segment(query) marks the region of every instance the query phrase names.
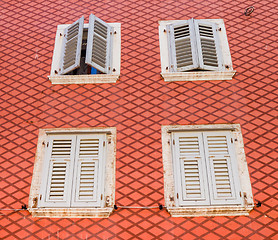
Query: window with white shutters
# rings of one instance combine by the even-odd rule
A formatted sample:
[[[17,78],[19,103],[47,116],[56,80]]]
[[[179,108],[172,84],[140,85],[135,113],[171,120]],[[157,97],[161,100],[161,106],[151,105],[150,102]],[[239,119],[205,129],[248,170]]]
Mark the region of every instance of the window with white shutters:
[[[232,137],[228,131],[215,132],[211,132],[183,132],[173,133],[173,159],[176,172],[177,198],[180,205],[188,206],[189,205],[216,205],[237,204],[241,204],[242,200],[240,196],[241,192],[238,181],[238,173]]]
[[[171,24],[167,26],[168,39],[168,44],[170,55],[170,71],[176,72],[176,71],[180,72],[192,70],[219,70],[223,69],[223,65],[221,53],[221,48],[218,33],[217,24],[202,20],[191,19],[187,21],[182,21],[177,23]]]
[[[182,81],[205,80],[231,80],[235,73],[232,66],[232,62],[224,22],[222,19],[192,19],[186,20],[179,20],[159,21],[159,34],[161,63],[161,74],[165,81]]]
[[[100,207],[103,205],[102,201],[103,198],[105,154],[105,145],[106,139],[105,134],[77,134],[59,135],[49,135],[47,146],[44,167],[45,169],[42,182],[39,205],[41,207]]]
[[[40,129],[39,133],[37,149],[34,166],[32,181],[29,198],[28,209],[34,217],[88,217],[107,218],[113,212],[115,201],[115,178],[116,144],[116,128],[112,127],[108,128],[98,128]]]
[[[162,126],[162,145],[164,176],[164,187],[165,205],[171,216],[178,217],[209,216],[248,215],[254,205],[251,184],[246,160],[244,150],[243,140],[239,124],[214,124],[212,125],[186,125]]]
[[[100,19],[95,16],[96,15],[91,14],[89,18],[89,28],[84,29],[86,31],[83,38],[84,18],[84,16],[66,28],[64,32],[63,38],[63,42],[61,64],[59,74],[81,75],[91,73],[91,74],[100,73],[111,73],[111,67],[112,49],[111,51],[112,39],[113,27],[112,27]]]
[[[120,45],[121,41],[120,32],[120,23],[107,23],[92,14],[89,17],[89,23],[84,23],[84,17],[69,25],[58,25],[55,42],[51,71],[49,78],[53,84],[89,83],[100,83],[115,82],[119,78],[120,70]]]

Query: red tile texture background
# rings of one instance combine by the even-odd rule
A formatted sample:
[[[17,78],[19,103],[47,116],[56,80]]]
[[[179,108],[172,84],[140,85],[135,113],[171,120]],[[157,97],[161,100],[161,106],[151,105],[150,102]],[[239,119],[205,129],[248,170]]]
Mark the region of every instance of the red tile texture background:
[[[227,0],[214,1],[190,0],[139,1],[125,0],[86,1],[38,0],[33,1],[21,0],[1,0],[0,34],[1,38],[0,124],[1,148],[0,176],[1,180],[0,197],[0,238],[5,239],[163,239],[278,239],[277,230],[277,95],[277,29],[278,23],[277,2],[270,0],[253,1]],[[262,206],[254,209],[249,216],[233,217],[215,217],[173,218],[164,210],[118,209],[107,219],[64,219],[32,218],[28,211],[12,211],[2,209],[17,209],[28,203],[38,132],[40,128],[94,127],[117,127],[116,204],[124,206],[153,206],[164,204],[163,175],[161,139],[161,125],[213,124],[216,123],[241,123],[252,186],[255,201],[262,201]],[[238,72],[232,81],[164,82],[160,77],[160,60],[158,30],[158,20],[188,19],[193,17],[199,19],[222,18],[225,22],[234,68]],[[90,12],[107,22],[118,22],[122,23],[121,68],[121,78],[116,84],[52,85],[48,79],[52,58],[56,28],[58,24],[72,23],[83,15],[87,23]],[[250,6],[255,6],[255,11],[249,16],[244,16],[244,10]]]

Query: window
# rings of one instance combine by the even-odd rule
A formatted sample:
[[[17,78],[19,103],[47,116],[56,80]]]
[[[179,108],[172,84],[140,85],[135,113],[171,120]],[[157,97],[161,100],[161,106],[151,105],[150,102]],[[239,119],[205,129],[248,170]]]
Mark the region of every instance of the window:
[[[224,23],[222,19],[209,19],[203,20],[189,19],[191,20],[165,21],[160,21],[159,34],[160,44],[162,76],[166,81],[204,80],[231,80],[235,72],[232,67],[232,63]]]
[[[63,129],[41,130],[40,133],[32,183],[29,202],[29,209],[33,216],[56,217],[108,217],[113,210],[115,181],[114,179],[115,171],[115,129],[79,129],[71,130]]]
[[[89,16],[89,24],[84,24],[84,17],[82,17],[78,20],[70,25],[59,25],[57,30],[53,57],[51,71],[49,78],[53,84],[90,83],[100,83],[115,82],[119,78],[120,70],[120,33],[120,23],[106,23],[92,14]]]
[[[172,216],[197,216],[234,215],[248,215],[248,213],[253,207],[253,201],[250,181],[243,146],[243,142],[239,124],[218,124],[216,125],[178,126],[162,126],[162,133],[163,154],[165,187],[165,197],[166,207]]]

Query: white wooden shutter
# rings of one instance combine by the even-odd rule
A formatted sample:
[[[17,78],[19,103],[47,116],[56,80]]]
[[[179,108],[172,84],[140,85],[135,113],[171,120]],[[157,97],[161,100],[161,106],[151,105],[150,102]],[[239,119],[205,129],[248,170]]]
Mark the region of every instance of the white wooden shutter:
[[[206,171],[204,151],[202,143],[202,136],[200,132],[188,132],[186,133],[174,133],[173,143],[174,149],[174,153],[173,157],[174,161],[175,175],[176,189],[178,201],[180,206],[197,205],[209,205],[209,200],[208,189],[206,181]]]
[[[77,135],[77,145],[76,158],[74,179],[72,201],[72,206],[81,207],[93,207],[91,206],[99,207],[101,206],[101,202],[103,191],[103,183],[104,175],[103,171],[104,165],[104,144],[105,138],[103,134],[89,134],[85,135]]]
[[[50,136],[48,140],[44,168],[44,174],[41,187],[41,194],[39,204],[39,206],[44,207],[70,207],[70,200],[71,192],[73,165],[74,159],[75,141],[75,137],[71,136]]]
[[[199,68],[205,70],[221,70],[224,68],[223,63],[221,51],[221,49],[219,37],[217,31],[217,24],[215,23],[205,21],[201,20],[194,20],[195,25],[196,39],[197,48],[198,52],[199,64]]]
[[[89,24],[87,44],[86,55],[86,64],[87,64],[95,68],[104,73],[111,73],[112,45],[112,38],[113,28],[109,25],[100,19],[95,16],[96,15],[91,14],[89,18]]]
[[[195,35],[193,19],[190,20],[168,25],[167,26],[168,42],[169,50],[170,72],[179,72],[191,70],[198,68],[198,59],[196,45],[196,35]]]
[[[239,181],[236,159],[234,146],[233,146],[231,134],[229,131],[222,131],[220,132],[204,132],[204,141],[207,164],[208,178],[209,185],[210,189],[211,203],[213,205],[237,204],[241,204]]]
[[[61,64],[59,73],[61,74],[65,74],[79,67],[80,65],[81,50],[82,46],[82,41],[84,22],[84,17],[83,17],[78,20],[66,28],[65,30],[63,42],[62,55]]]

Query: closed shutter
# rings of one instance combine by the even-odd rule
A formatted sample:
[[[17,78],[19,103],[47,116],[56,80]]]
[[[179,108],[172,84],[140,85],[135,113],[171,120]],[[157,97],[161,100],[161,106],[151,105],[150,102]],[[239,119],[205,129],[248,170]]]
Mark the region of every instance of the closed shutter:
[[[201,20],[194,20],[195,25],[196,39],[200,68],[200,69],[207,70],[222,70],[223,68],[223,64],[221,50],[219,37],[217,31],[217,24],[214,23]]]
[[[103,21],[92,14],[91,14],[89,18],[89,24],[87,44],[86,55],[86,63],[104,73],[111,73],[112,47],[112,37],[113,28]]]
[[[178,198],[179,204],[184,206],[193,205],[209,205],[209,197],[207,189],[206,176],[206,171],[204,151],[202,141],[202,137],[201,133],[197,132],[189,132],[187,133],[174,133],[174,157],[175,161],[174,164],[176,171],[175,175],[176,177],[177,188],[176,190],[179,195]]]
[[[50,136],[48,142],[48,146],[46,152],[46,159],[44,167],[45,171],[44,173],[42,186],[41,191],[41,198],[38,206],[45,207],[69,207],[70,205],[71,186],[72,182],[74,154],[75,141],[75,137],[71,136]]]
[[[167,26],[168,42],[170,57],[169,55],[170,65],[170,71],[175,72],[179,72],[191,70],[198,68],[198,61],[196,45],[196,39],[195,35],[193,19],[188,20],[180,22],[175,24],[171,24]]]
[[[80,65],[81,50],[82,44],[83,29],[84,23],[84,17],[83,17],[78,20],[69,26],[65,29],[63,44],[62,53],[62,59],[60,69],[60,74],[65,74],[79,67]]]
[[[210,190],[211,201],[212,205],[236,204],[240,204],[242,200],[240,197],[240,189],[238,179],[239,181],[237,166],[235,156],[235,150],[231,139],[232,139],[230,132],[221,131],[223,132],[207,132],[203,133],[204,137],[204,141],[206,157],[207,161],[208,173],[208,179]]]
[[[75,171],[74,177],[72,206],[81,206],[85,207],[96,206],[101,206],[101,201],[103,190],[103,181],[104,151],[104,147],[103,145],[105,140],[104,135],[90,134],[86,135],[81,135],[77,136],[77,146],[75,167]]]

